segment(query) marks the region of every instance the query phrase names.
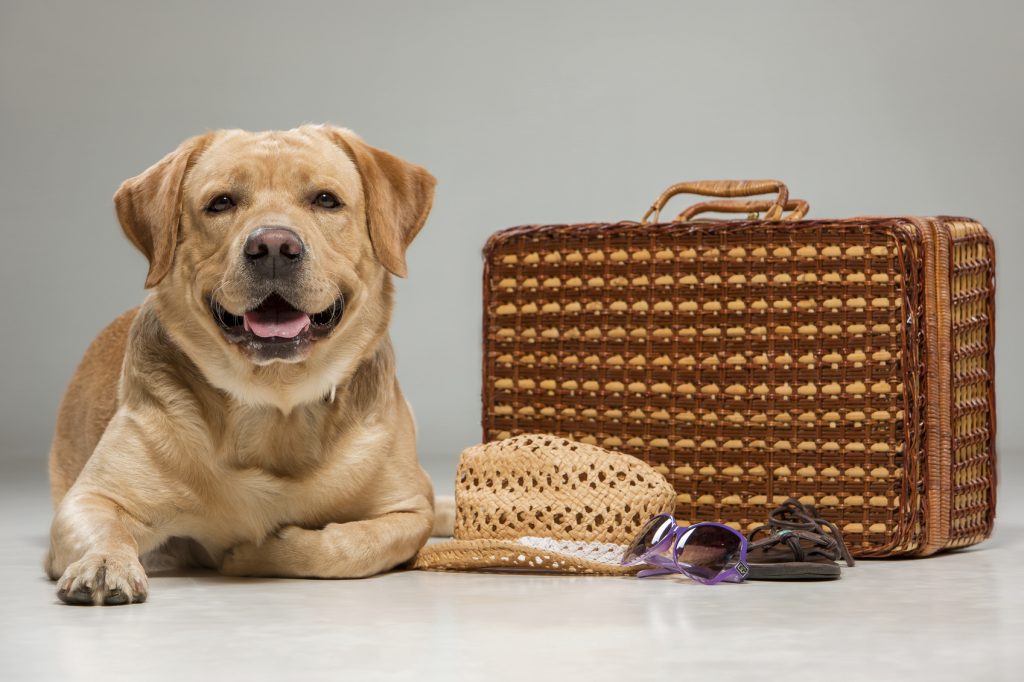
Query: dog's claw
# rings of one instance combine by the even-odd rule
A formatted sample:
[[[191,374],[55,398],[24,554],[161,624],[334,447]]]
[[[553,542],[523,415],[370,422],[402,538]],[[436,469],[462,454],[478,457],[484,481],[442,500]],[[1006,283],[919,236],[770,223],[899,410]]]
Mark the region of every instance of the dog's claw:
[[[71,591],[64,589],[58,591],[58,597],[64,602],[68,604],[81,605],[91,605],[93,602],[93,594],[91,589],[84,586]]]
[[[105,594],[104,605],[120,605],[128,603],[128,597],[124,592],[124,591],[118,588],[114,588]]]

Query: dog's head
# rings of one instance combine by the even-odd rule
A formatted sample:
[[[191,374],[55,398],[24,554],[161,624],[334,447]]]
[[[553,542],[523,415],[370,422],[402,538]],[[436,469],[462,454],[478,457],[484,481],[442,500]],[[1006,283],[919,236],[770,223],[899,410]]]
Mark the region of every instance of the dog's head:
[[[216,385],[251,401],[295,404],[329,390],[385,332],[390,315],[392,290],[389,274],[406,275],[405,250],[425,222],[433,198],[435,179],[424,169],[368,145],[350,131],[326,126],[306,126],[285,132],[218,131],[190,139],[145,172],[125,182],[114,196],[118,217],[126,234],[150,261],[146,287],[153,288],[159,317],[174,339]]]

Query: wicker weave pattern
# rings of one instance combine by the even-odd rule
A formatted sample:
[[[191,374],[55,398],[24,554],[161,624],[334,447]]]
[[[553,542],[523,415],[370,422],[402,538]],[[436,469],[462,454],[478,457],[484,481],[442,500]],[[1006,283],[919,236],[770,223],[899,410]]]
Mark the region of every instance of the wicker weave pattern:
[[[988,535],[992,526],[995,507],[993,400],[994,392],[994,245],[982,225],[966,221],[947,221],[952,240],[951,267],[951,292],[953,368],[953,463],[952,482],[953,490],[950,547],[960,547],[976,543]]]
[[[621,224],[514,228],[494,235],[486,249],[484,439],[498,439],[522,432],[549,432],[633,454],[649,462],[670,480],[678,493],[676,513],[682,522],[721,520],[743,530],[757,526],[770,508],[790,495],[818,505],[860,556],[907,552],[916,549],[922,525],[918,495],[924,471],[919,453],[922,434],[921,353],[917,340],[922,309],[920,278],[921,249],[914,232],[896,219],[794,222],[718,222],[660,225]],[[963,489],[964,509],[971,508],[969,485]]]
[[[456,483],[457,506],[454,533],[460,540],[516,540],[523,536],[540,536],[553,539],[628,545],[649,518],[671,507],[673,490],[644,462],[586,444],[542,434],[525,434],[506,440],[482,444],[465,450],[460,460]]]

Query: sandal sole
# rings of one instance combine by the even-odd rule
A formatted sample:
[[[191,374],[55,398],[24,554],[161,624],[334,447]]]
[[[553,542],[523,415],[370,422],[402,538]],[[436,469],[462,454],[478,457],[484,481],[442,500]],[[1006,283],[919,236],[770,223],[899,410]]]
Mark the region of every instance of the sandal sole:
[[[745,580],[773,581],[814,580],[834,580],[841,577],[841,567],[835,564],[804,562],[779,562],[777,563],[754,563],[748,564],[750,571]]]

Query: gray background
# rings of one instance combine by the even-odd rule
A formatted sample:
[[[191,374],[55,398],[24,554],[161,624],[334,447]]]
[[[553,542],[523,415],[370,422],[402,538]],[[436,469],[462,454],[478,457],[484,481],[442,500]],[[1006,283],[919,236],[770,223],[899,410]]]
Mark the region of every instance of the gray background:
[[[187,136],[216,127],[289,128],[304,122],[330,121],[352,127],[372,143],[428,167],[440,181],[434,212],[409,254],[411,278],[400,283],[393,332],[402,384],[418,415],[421,456],[442,487],[448,487],[457,453],[479,439],[480,250],[489,232],[520,223],[637,218],[664,186],[688,178],[779,177],[812,203],[812,216],[954,213],[977,217],[993,231],[1000,251],[998,352],[1003,501],[1020,465],[1021,353],[1022,223],[1024,65],[1023,12],[1019,3],[572,2],[407,2],[178,2],[1,2],[0,7],[0,311],[3,351],[0,355],[0,466],[44,466],[57,402],[85,346],[116,314],[142,300],[145,263],[120,233],[110,199],[120,181],[143,170]]]

